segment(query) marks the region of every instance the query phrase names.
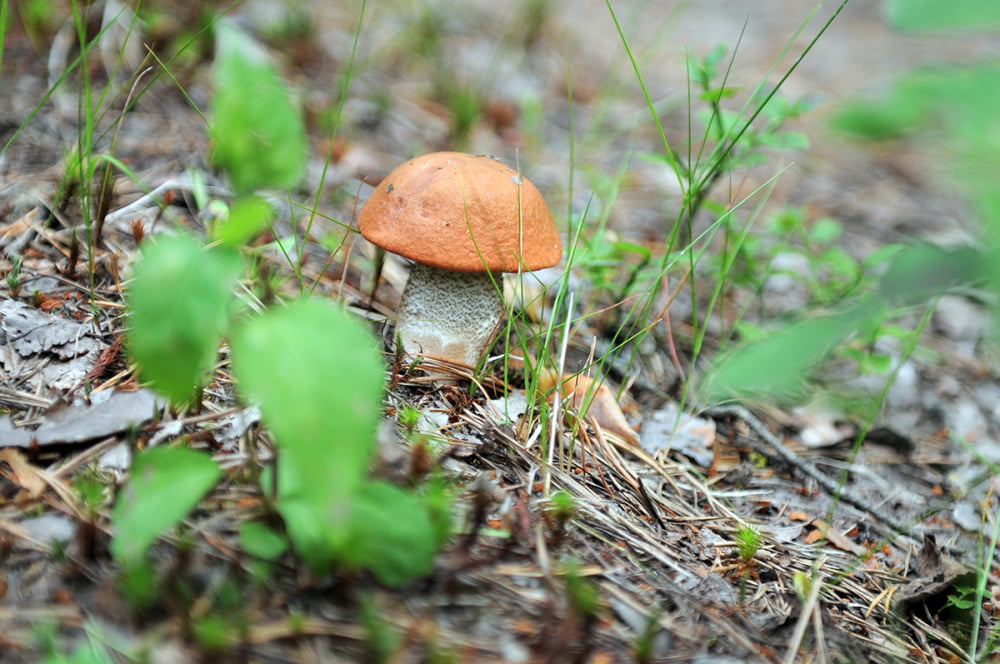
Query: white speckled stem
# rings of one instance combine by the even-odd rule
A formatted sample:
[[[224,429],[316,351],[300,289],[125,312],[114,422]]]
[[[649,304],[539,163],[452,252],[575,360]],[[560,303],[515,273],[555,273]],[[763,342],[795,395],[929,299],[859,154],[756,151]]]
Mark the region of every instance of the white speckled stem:
[[[495,337],[504,311],[504,301],[497,287],[502,284],[502,275],[498,274],[447,271],[420,264],[414,264],[402,298],[397,329],[404,351],[410,355],[421,354],[473,366],[477,363]]]

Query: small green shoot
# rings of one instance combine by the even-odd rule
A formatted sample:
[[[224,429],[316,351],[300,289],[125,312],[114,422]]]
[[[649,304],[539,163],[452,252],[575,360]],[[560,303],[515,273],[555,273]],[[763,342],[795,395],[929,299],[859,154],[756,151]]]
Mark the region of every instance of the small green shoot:
[[[261,521],[248,521],[241,524],[240,529],[240,547],[250,558],[247,562],[247,566],[254,581],[258,587],[266,587],[269,583],[276,568],[276,563],[288,550],[288,540],[283,534],[276,532]]]
[[[948,595],[946,600],[949,605],[961,611],[969,611],[978,605],[978,597],[976,588],[965,585],[957,585],[953,588],[953,592]]]
[[[575,499],[568,493],[564,491],[556,491],[550,495],[544,508],[544,514],[545,520],[551,532],[554,546],[558,544],[565,537],[566,527],[576,514],[578,509]]]
[[[397,408],[396,415],[397,421],[409,437],[412,436],[415,432],[420,419],[423,414],[421,410],[409,404],[402,404]]]
[[[42,664],[112,664],[113,660],[106,650],[98,647],[92,642],[80,645],[69,654],[65,653],[58,648],[56,635],[57,629],[54,624],[46,624],[35,629],[35,638],[42,641],[41,645],[46,652],[44,659],[40,660]]]
[[[739,524],[735,532],[736,551],[741,561],[745,564],[751,563],[755,558],[759,552],[763,542],[762,530],[756,525],[744,522]]]
[[[287,551],[287,540],[262,522],[258,521],[247,521],[240,525],[240,541],[241,547],[247,554],[266,561],[276,560]]]
[[[12,265],[5,278],[8,289],[11,297],[18,297],[21,285],[21,280],[22,256],[17,256],[12,261]]]
[[[660,606],[654,606],[646,620],[643,630],[637,637],[633,650],[633,655],[634,659],[637,664],[651,664],[657,651],[657,637],[660,633],[659,621],[663,611]]]
[[[587,655],[589,650],[592,646],[591,642],[592,634],[602,608],[602,596],[597,584],[585,577],[578,562],[574,558],[564,563],[563,572],[563,582],[569,611],[575,620],[578,633],[575,639],[579,644],[580,651],[574,661],[588,661]]]
[[[582,573],[579,563],[571,558],[564,566],[564,572],[563,579],[568,603],[573,612],[585,622],[595,619],[600,609],[601,597],[596,585],[587,579]]]
[[[108,483],[100,475],[96,467],[89,467],[74,477],[71,484],[74,494],[88,517],[95,517],[108,501]]]
[[[796,571],[793,575],[793,587],[800,602],[805,603],[813,591],[814,579],[805,571]]]
[[[140,613],[154,606],[163,593],[162,579],[158,576],[152,564],[145,558],[123,567],[118,582],[118,586],[123,594],[128,605],[133,611]]]
[[[220,616],[211,614],[194,620],[191,629],[195,641],[201,648],[210,653],[223,651],[233,640],[233,628]]]

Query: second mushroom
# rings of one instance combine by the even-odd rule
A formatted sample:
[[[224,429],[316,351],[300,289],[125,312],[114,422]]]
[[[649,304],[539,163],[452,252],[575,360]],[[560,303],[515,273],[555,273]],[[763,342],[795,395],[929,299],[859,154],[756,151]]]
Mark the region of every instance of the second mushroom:
[[[558,264],[563,252],[559,235],[545,201],[534,185],[510,167],[492,158],[454,152],[438,152],[411,159],[393,170],[372,193],[359,212],[358,227],[364,237],[381,248],[414,261],[400,307],[396,330],[405,354],[423,355],[474,367],[496,337],[503,316],[502,273],[533,271]]]

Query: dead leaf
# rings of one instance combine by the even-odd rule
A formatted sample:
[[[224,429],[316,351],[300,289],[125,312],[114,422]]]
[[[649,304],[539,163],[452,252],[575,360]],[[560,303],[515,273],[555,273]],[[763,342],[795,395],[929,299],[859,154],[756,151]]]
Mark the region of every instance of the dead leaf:
[[[13,239],[19,237],[25,232],[30,229],[38,214],[39,208],[35,207],[30,210],[20,218],[8,224],[0,225],[0,240],[4,243],[8,242]]]
[[[79,385],[94,365],[100,352],[106,346],[101,339],[95,337],[90,324],[54,316],[15,300],[2,300],[0,304],[0,346],[3,350],[2,362],[5,370],[14,372],[23,358],[37,363],[38,370],[28,387],[31,391],[64,391]]]
[[[81,342],[89,336],[89,324],[73,321],[50,315],[16,300],[5,300],[0,303],[0,328],[7,343],[23,357],[49,352],[53,353],[62,359],[70,358],[93,349],[90,344],[84,344],[86,348],[81,348]]]
[[[803,526],[797,525],[789,526],[767,526],[762,529],[770,538],[779,543],[788,543],[797,540],[801,535]]]
[[[831,544],[837,548],[858,556],[863,556],[868,553],[866,548],[856,543],[848,537],[836,530],[831,528],[827,522],[821,519],[814,519],[810,525],[815,529],[807,534],[806,539],[807,543],[814,543],[824,537]]]
[[[162,406],[163,400],[151,391],[146,389],[132,392],[114,392],[103,402],[82,407],[70,406],[56,407],[48,413],[43,424],[33,431],[13,428],[8,417],[0,419],[0,447],[21,447],[79,443],[116,434],[130,427],[141,425],[153,417],[156,410]]]
[[[590,417],[606,433],[611,433],[632,444],[639,444],[639,435],[629,424],[612,390],[603,382],[582,374],[563,376],[557,381],[555,372],[548,371],[541,374],[539,380],[539,388],[547,392],[553,389],[558,382],[562,397],[566,399],[581,417]]]
[[[3,473],[6,478],[26,491],[31,498],[37,498],[44,492],[47,483],[44,478],[39,475],[39,469],[28,462],[18,450],[12,448],[0,449],[0,461],[6,462],[12,468],[10,473]]]
[[[935,537],[928,533],[924,538],[923,545],[916,558],[916,569],[918,577],[903,585],[896,594],[893,606],[896,610],[905,611],[919,603],[946,596],[957,585],[961,584],[962,577],[975,574],[953,558],[944,554],[937,545]],[[974,578],[969,580],[969,586],[974,582]]]

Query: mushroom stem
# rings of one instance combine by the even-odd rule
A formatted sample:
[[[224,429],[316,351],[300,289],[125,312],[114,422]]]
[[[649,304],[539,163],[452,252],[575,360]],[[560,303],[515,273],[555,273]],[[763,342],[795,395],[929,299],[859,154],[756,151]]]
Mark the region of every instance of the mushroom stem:
[[[404,352],[411,355],[420,354],[474,367],[496,337],[504,311],[503,295],[497,290],[503,276],[498,273],[449,271],[414,263],[401,302],[397,330]]]

